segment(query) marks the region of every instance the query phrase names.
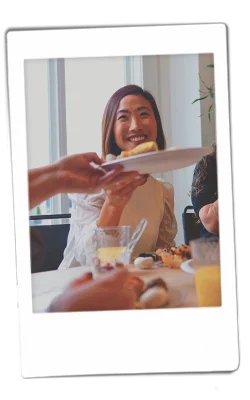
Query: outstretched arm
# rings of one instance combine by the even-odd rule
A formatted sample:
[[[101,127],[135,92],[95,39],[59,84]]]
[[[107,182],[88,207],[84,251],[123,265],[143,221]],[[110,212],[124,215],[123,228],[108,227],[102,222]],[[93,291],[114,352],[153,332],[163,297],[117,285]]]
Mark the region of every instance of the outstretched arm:
[[[98,157],[96,153],[85,153],[65,157],[50,165],[35,169],[29,171],[29,196],[30,208],[31,208],[48,198],[59,193],[92,193],[101,188],[109,188],[112,183],[114,178],[123,170],[120,166],[108,172],[106,172],[100,168],[96,168],[91,164],[92,162],[98,165],[102,164],[103,160]]]

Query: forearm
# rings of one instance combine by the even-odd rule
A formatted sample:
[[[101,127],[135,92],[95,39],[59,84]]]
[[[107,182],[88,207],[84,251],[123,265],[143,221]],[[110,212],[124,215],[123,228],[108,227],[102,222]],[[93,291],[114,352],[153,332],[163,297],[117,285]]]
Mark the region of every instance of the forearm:
[[[209,204],[204,206],[200,209],[199,216],[200,219],[207,231],[213,234],[218,234],[219,232],[218,210],[218,209],[218,200],[211,205]]]
[[[30,210],[38,204],[56,194],[60,192],[60,188],[57,181],[56,172],[56,168],[54,164],[47,166],[35,169],[29,171],[28,180],[29,178],[29,204]]]
[[[114,226],[118,226],[123,210],[124,206],[115,206],[109,203],[108,199],[106,199],[102,208],[100,214],[97,225],[99,226],[97,227]]]

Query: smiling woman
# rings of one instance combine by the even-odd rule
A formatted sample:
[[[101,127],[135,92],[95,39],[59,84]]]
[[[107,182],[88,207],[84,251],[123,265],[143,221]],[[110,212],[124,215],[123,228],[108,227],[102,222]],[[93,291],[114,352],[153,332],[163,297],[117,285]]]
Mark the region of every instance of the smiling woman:
[[[135,95],[128,95],[121,100],[114,125],[114,135],[115,141],[118,147],[123,150],[129,150],[146,141],[155,141],[157,137],[157,125],[152,108],[148,100],[141,96]]]
[[[104,158],[109,154],[119,155],[121,151],[131,149],[142,142],[156,141],[159,150],[165,149],[166,145],[160,115],[154,97],[147,91],[136,85],[127,85],[116,91],[111,97],[106,106],[103,117],[102,126],[102,154]]]
[[[100,227],[130,225],[134,229],[142,218],[148,219],[148,225],[134,250],[133,257],[143,252],[152,252],[159,248],[169,248],[175,244],[174,239],[177,232],[177,226],[174,211],[174,195],[172,185],[149,176],[127,173],[123,173],[120,181],[110,189],[101,191],[93,195],[77,195],[70,196],[72,201],[72,211],[71,224],[68,241],[63,260],[59,268],[64,268],[92,262],[88,255],[88,247],[91,242],[94,228]],[[154,141],[160,150],[165,149],[166,145],[159,112],[153,96],[147,91],[136,85],[128,85],[120,89],[113,94],[107,104],[104,112],[102,124],[102,146],[104,159],[109,153],[118,156],[124,151],[134,150],[137,146]]]

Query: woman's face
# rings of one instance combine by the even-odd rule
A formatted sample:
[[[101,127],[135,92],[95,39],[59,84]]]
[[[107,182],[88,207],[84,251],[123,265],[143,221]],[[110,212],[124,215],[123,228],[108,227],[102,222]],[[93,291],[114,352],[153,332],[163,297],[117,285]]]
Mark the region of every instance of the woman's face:
[[[117,145],[121,150],[130,150],[143,142],[156,141],[157,135],[157,125],[153,111],[150,102],[140,95],[126,95],[120,102],[115,119],[114,128],[114,138]]]

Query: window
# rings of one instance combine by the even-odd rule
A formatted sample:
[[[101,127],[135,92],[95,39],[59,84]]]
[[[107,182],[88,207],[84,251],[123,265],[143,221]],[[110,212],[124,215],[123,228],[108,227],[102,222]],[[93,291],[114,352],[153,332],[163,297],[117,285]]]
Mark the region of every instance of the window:
[[[63,156],[76,153],[94,151],[101,156],[101,124],[103,112],[106,104],[111,95],[119,88],[130,83],[135,83],[142,86],[142,72],[141,57],[104,57],[98,58],[35,60],[29,60],[25,62],[25,72],[28,151],[28,162],[29,168],[34,168],[51,163]],[[71,202],[67,195],[57,195],[35,207],[30,213],[30,215],[71,213]]]

